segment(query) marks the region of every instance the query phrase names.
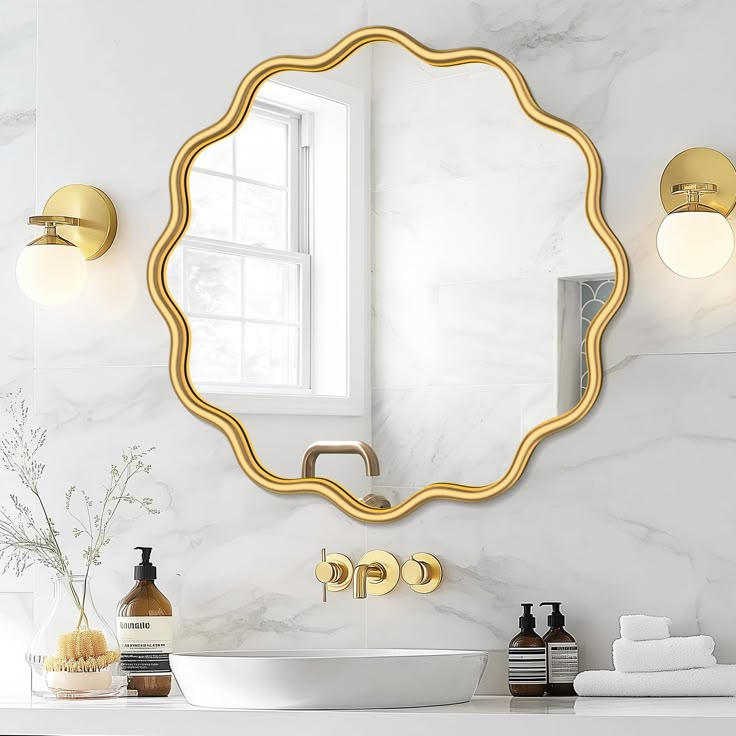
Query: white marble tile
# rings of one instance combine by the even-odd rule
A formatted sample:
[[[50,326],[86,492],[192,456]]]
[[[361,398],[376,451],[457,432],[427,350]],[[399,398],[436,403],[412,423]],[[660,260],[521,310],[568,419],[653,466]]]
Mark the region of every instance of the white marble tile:
[[[519,248],[503,248],[510,230],[519,224],[503,213],[503,207],[489,209],[488,203],[497,195],[503,199],[509,195],[502,182],[487,177],[481,182],[476,179],[458,179],[374,193],[374,281],[409,288],[416,285],[492,280],[520,275],[522,254]],[[533,223],[527,223],[530,230],[536,227]]]
[[[2,654],[2,665],[0,669],[0,696],[4,699],[12,698],[25,699],[31,694],[31,671],[25,660],[25,652],[33,636],[33,593],[20,593],[0,592],[0,650]]]
[[[443,179],[489,174],[502,175],[515,168],[533,171],[538,168],[552,165],[563,166],[575,152],[569,141],[540,127],[526,117],[516,101],[510,84],[500,71],[486,65],[475,64],[456,68],[453,75],[431,76],[417,84],[407,85],[403,82],[400,65],[398,75],[385,69],[382,77],[375,68],[372,104],[374,185],[377,190]],[[416,61],[408,58],[408,52],[403,64],[416,67]]]
[[[443,384],[467,384],[476,385],[495,384],[514,385],[530,383],[550,383],[554,381],[556,366],[556,279],[522,279],[442,286],[438,288],[437,329],[439,346],[436,382]]]
[[[542,422],[558,415],[555,386],[551,384],[527,384],[520,387],[521,434],[522,436]]]
[[[517,386],[431,386],[406,389],[373,390],[373,446],[378,455],[382,473],[373,485],[422,487],[432,482],[446,481],[470,485],[483,485],[498,480],[510,463],[519,438],[519,391]],[[458,447],[464,448],[462,453],[457,452]]]
[[[408,279],[403,283],[385,283],[381,278],[375,278],[373,284],[372,323],[372,386],[376,388],[392,388],[430,384],[432,377],[432,366],[436,365],[437,353],[437,307],[436,290],[430,286],[413,283]]]
[[[0,170],[4,175],[0,177],[0,326],[0,394],[22,388],[32,403],[34,336],[34,306],[20,291],[15,278],[15,263],[24,245],[39,235],[40,231],[27,226],[27,217],[33,214],[35,185],[35,150],[36,8],[34,3],[13,3],[0,6],[0,77],[4,81],[0,87]],[[0,591],[25,591],[33,589],[29,576],[18,579],[11,573],[3,575],[0,571]],[[6,416],[0,412],[0,432],[7,428]],[[0,492],[0,506],[6,505],[6,496]],[[2,481],[6,478],[3,470]]]
[[[33,213],[35,186],[35,149],[36,9],[34,3],[12,3],[0,7],[0,77],[4,80],[0,90],[0,169],[5,175],[0,178],[0,198],[3,204],[0,210],[0,310],[4,316],[0,321],[0,385],[8,389],[32,386],[33,352],[33,305],[21,292],[15,280],[15,262],[24,245],[39,235],[40,231],[27,225],[27,217]]]

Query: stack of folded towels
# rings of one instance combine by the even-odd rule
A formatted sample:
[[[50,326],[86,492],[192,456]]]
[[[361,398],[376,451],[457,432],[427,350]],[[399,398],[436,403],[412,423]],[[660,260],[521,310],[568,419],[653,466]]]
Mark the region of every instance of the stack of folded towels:
[[[736,665],[718,665],[713,655],[714,641],[710,636],[670,637],[670,618],[641,615],[629,615],[620,617],[621,638],[613,643],[613,657],[614,671],[605,670],[582,672],[575,678],[574,687],[578,696],[649,697],[736,696]]]

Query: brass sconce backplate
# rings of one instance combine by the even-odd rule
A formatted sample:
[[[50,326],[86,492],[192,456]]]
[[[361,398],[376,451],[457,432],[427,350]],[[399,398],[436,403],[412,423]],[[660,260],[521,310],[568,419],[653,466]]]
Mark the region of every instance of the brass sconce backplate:
[[[726,216],[732,211],[736,202],[736,169],[731,161],[720,152],[707,148],[691,148],[680,153],[669,162],[662,175],[660,185],[660,195],[665,211],[669,213],[683,205],[682,190],[683,185],[698,183],[715,185],[715,191],[699,190],[699,202],[704,205]]]
[[[109,197],[101,190],[89,185],[75,184],[65,186],[53,193],[47,201],[43,211],[44,216],[64,216],[78,218],[79,222],[77,226],[59,224],[57,228],[59,235],[79,247],[87,260],[93,260],[103,255],[111,246],[117,231],[117,215],[113,204]]]

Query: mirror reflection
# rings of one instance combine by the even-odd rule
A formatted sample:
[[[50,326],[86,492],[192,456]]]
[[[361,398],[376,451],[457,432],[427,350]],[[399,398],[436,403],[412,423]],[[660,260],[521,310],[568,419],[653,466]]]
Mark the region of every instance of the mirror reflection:
[[[587,376],[583,340],[589,323],[611,293],[613,262],[587,222],[583,203],[587,174],[584,156],[574,142],[533,122],[522,111],[504,74],[483,63],[435,69],[393,44],[376,43],[362,48],[344,63],[326,73],[283,73],[262,84],[248,118],[236,133],[206,148],[196,159],[190,180],[192,211],[190,227],[169,261],[168,285],[188,319],[193,337],[189,372],[200,395],[241,419],[263,464],[284,477],[329,477],[374,506],[394,505],[426,485],[441,481],[473,486],[489,484],[504,474],[523,436],[537,424],[572,409],[585,389]]]

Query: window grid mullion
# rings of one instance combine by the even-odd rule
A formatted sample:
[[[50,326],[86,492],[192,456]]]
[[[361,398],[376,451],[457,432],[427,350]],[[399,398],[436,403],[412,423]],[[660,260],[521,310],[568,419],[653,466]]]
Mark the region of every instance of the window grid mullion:
[[[192,172],[214,177],[228,179],[234,179],[235,181],[278,191],[287,191],[289,187],[270,183],[265,181],[239,176],[235,174],[229,174],[199,167],[192,167]]]
[[[195,312],[188,312],[187,317],[194,319],[211,320],[218,321],[265,325],[270,326],[299,328],[301,325],[299,321],[281,320],[273,320],[261,318],[245,317],[241,317],[237,315],[223,315]]]
[[[205,238],[198,236],[186,236],[183,241],[187,247],[194,249],[219,252],[229,254],[241,255],[286,263],[302,263],[308,258],[306,254],[270,248],[264,246],[244,244]]]
[[[246,382],[246,349],[245,310],[245,268],[246,258],[241,256],[240,262],[241,268],[241,317],[242,321],[241,328],[241,381],[245,386]]]
[[[182,253],[182,292],[183,310],[186,315],[189,316],[189,297],[187,272],[188,266],[188,257],[187,253],[188,249],[184,246]]]
[[[236,179],[237,172],[236,168],[237,154],[236,148],[237,144],[236,137],[234,134],[232,137],[232,180],[231,184],[232,192],[231,220],[232,234],[233,241],[237,241],[237,177]]]

